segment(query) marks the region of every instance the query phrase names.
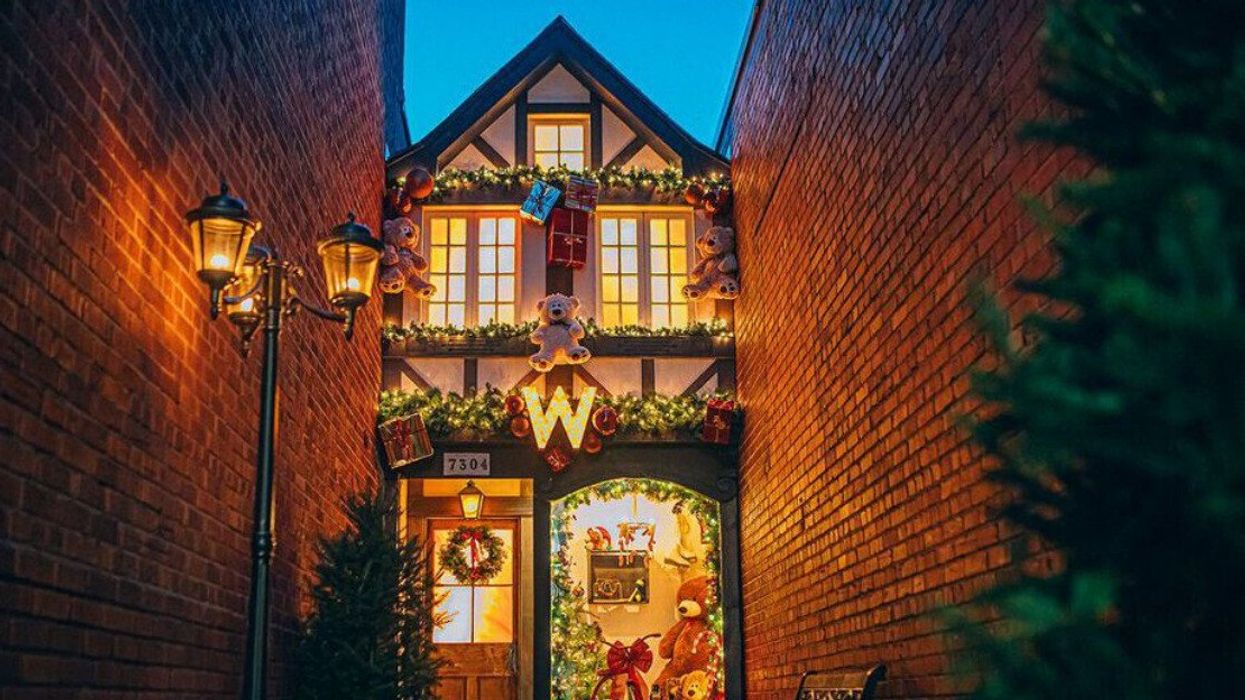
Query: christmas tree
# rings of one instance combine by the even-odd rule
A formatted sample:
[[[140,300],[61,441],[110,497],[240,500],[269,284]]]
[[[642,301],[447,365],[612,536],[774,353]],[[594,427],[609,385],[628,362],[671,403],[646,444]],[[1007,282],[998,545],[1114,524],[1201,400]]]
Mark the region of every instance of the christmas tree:
[[[320,562],[316,568],[318,579],[311,593],[315,608],[305,623],[298,650],[298,697],[310,700],[353,698],[380,700],[423,700],[432,698],[440,662],[435,658],[433,646],[432,582],[423,548],[413,539],[402,543],[389,517],[392,511],[379,494],[350,497],[345,507],[351,525],[338,536],[323,539],[318,546]]]
[[[1032,348],[1008,347],[1009,321],[996,312],[991,322],[1002,357],[999,368],[980,377],[979,394],[991,404],[976,434],[1001,465],[994,475],[1012,497],[1006,516],[1059,552],[1064,562],[1055,575],[1023,579],[991,592],[980,611],[1002,619],[967,629],[983,698],[1239,698],[1238,671],[1245,667],[1245,609],[1239,598],[1245,578],[1245,256],[1245,4],[1237,0],[1058,0],[1049,7],[1046,44],[1051,70],[1050,93],[1067,108],[1061,120],[1034,128],[1036,136],[1077,149],[1100,169],[1062,190],[1059,210],[1049,214],[1061,265],[1053,276],[1024,288],[1042,297],[1045,311],[1022,320],[1023,335],[1038,339]]]

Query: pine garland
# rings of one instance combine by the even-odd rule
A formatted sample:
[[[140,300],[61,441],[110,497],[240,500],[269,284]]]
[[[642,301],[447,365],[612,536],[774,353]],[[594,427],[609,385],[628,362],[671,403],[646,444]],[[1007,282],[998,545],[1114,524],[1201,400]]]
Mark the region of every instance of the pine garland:
[[[389,341],[411,340],[422,341],[449,338],[459,338],[503,340],[528,336],[536,328],[537,322],[509,323],[491,321],[483,325],[474,327],[451,325],[435,325],[413,322],[405,327],[395,324],[387,324],[382,331],[382,337]],[[723,319],[716,317],[708,321],[695,321],[681,327],[652,327],[640,325],[630,325],[602,327],[592,317],[582,323],[588,337],[703,337],[726,338],[733,337],[733,333]]]
[[[434,177],[434,189],[429,198],[433,200],[441,199],[456,190],[484,187],[527,188],[537,179],[564,187],[571,175],[597,181],[605,191],[612,188],[652,190],[659,193],[681,193],[690,185],[694,183],[706,188],[730,188],[730,178],[726,173],[706,176],[685,176],[679,168],[671,168],[655,171],[644,168],[622,168],[617,166],[595,169],[573,170],[560,166],[553,168],[543,168],[539,166],[513,166],[502,168],[482,167],[476,170],[443,169]],[[397,179],[399,186],[405,182],[405,177]]]

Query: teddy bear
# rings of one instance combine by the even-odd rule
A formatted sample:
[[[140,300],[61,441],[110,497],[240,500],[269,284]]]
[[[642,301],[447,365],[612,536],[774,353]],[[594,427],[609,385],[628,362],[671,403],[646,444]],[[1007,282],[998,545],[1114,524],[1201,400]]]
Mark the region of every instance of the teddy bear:
[[[666,696],[663,700],[710,700],[714,681],[708,672],[704,670],[695,670],[681,677],[672,679],[667,683]]]
[[[708,576],[700,576],[686,580],[680,585],[677,595],[679,620],[664,634],[659,643],[658,653],[661,658],[670,660],[654,682],[651,697],[664,698],[670,697],[669,690],[678,683],[674,679],[680,679],[695,671],[705,671],[710,668],[716,649],[720,648],[720,641],[709,625],[707,618],[707,600],[711,584]]]
[[[584,327],[575,319],[581,303],[575,297],[554,293],[536,303],[540,318],[537,327],[530,335],[530,342],[540,346],[540,350],[529,357],[529,365],[538,372],[548,372],[557,364],[583,364],[591,358],[591,352],[577,343],[585,336]]]
[[[741,288],[736,276],[739,267],[735,253],[735,234],[733,228],[721,226],[712,226],[696,238],[696,247],[699,259],[689,274],[690,284],[683,286],[682,293],[686,299],[694,301],[705,298],[718,299],[736,299],[740,294]]]
[[[384,247],[381,259],[381,268],[379,278],[379,285],[383,292],[396,295],[405,289],[409,290],[418,297],[425,298],[431,297],[437,289],[421,277],[420,273],[428,269],[427,260],[418,252],[420,239],[420,228],[407,217],[400,217],[384,221],[382,227],[382,236]]]

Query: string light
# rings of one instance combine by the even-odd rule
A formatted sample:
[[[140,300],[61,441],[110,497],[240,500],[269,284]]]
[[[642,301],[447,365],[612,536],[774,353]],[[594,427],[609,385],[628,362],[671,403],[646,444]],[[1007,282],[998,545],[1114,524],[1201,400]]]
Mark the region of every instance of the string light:
[[[636,189],[652,189],[660,193],[680,193],[693,183],[711,189],[730,188],[730,177],[714,171],[707,176],[685,176],[679,168],[673,167],[655,171],[644,168],[623,168],[619,166],[609,166],[597,169],[574,170],[561,166],[546,168],[538,166],[513,166],[504,168],[482,167],[476,170],[442,169],[435,177],[432,199],[438,199],[455,190],[479,186],[503,185],[508,188],[518,185],[528,185],[535,179],[564,184],[571,176],[594,180],[606,186]],[[400,187],[405,181],[405,177],[396,179]]]
[[[571,446],[576,449],[580,447],[592,409],[596,394],[596,387],[586,387],[581,395],[575,411],[571,410],[568,396],[561,386],[556,387],[547,408],[542,408],[540,397],[536,390],[529,385],[521,390],[528,409],[534,438],[539,449],[545,448],[558,422],[562,422]]]

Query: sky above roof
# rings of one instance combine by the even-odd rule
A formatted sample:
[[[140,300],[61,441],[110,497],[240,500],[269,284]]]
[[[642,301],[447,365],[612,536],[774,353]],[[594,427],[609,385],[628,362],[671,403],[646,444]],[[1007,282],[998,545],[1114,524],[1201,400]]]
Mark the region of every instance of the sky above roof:
[[[712,145],[754,0],[452,0],[407,0],[404,81],[407,117],[412,139],[418,141],[560,14],[577,31],[657,105],[702,143]]]

